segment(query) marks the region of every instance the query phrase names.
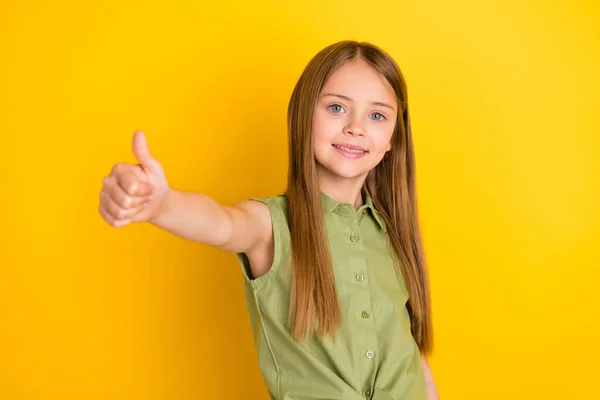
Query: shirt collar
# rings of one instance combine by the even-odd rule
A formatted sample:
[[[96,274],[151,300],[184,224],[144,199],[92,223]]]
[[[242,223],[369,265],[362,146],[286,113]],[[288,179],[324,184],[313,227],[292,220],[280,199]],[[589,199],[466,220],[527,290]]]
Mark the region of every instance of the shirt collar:
[[[332,212],[336,209],[346,207],[349,209],[354,210],[354,206],[350,203],[346,202],[339,202],[333,199],[322,192],[321,191],[321,196],[323,212],[325,216]],[[385,222],[381,214],[375,209],[371,196],[366,194],[365,204],[361,208],[365,207],[371,211],[371,214],[383,230],[387,233]]]

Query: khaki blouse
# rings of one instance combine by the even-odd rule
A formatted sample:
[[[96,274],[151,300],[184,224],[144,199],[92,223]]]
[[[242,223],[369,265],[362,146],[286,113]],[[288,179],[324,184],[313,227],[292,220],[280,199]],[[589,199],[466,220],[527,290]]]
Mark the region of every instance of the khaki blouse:
[[[251,276],[248,259],[242,252],[237,255],[242,268],[247,304],[257,351],[259,367],[272,400],[426,400],[426,386],[418,347],[411,333],[409,316],[406,306],[408,292],[404,279],[398,280],[394,268],[384,220],[374,208],[371,198],[367,197],[364,205],[357,210],[349,203],[339,203],[322,193],[323,214],[328,235],[342,320],[335,344],[329,335],[314,338],[302,343],[296,341],[287,327],[291,273],[291,248],[286,199],[282,196],[257,199],[267,205],[271,213],[274,233],[274,260],[269,272],[255,279]]]

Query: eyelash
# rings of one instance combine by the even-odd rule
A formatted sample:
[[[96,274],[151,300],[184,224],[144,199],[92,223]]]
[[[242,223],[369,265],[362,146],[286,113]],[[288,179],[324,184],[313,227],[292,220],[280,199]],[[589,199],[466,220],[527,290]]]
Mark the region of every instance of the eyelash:
[[[374,112],[374,113],[370,115],[377,114],[381,116],[381,118],[379,119],[373,119],[376,121],[383,121],[387,119],[383,114],[378,112]],[[338,112],[336,112],[331,110],[332,107],[337,106],[343,109],[345,108],[339,104],[331,104],[333,105],[329,105],[328,108],[331,112],[336,113]]]

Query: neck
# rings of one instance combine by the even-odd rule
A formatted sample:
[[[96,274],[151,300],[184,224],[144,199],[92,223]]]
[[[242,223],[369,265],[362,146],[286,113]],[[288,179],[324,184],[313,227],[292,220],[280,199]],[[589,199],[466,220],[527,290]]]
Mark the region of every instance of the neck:
[[[334,180],[327,176],[319,175],[319,185],[321,192],[338,202],[343,203],[348,203],[353,204],[356,209],[360,208],[364,203],[361,192],[366,177],[354,179],[345,179],[337,177]]]

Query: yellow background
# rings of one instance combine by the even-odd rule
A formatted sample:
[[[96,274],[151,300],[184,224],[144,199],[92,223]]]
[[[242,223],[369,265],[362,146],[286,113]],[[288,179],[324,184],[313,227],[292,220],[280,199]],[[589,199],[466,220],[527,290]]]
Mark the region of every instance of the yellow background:
[[[101,221],[97,208],[101,181],[115,162],[133,162],[130,137],[137,128],[145,130],[151,151],[163,164],[173,188],[206,192],[225,205],[247,197],[279,194],[285,186],[287,162],[285,111],[293,85],[309,59],[322,47],[342,39],[368,40],[392,53],[407,77],[417,160],[419,203],[432,284],[436,348],[431,364],[442,399],[600,399],[599,256],[600,238],[600,123],[598,94],[600,89],[600,8],[595,1],[341,1],[164,2],[130,1],[3,1],[0,5],[0,157],[2,229],[0,260],[0,399],[267,399],[257,364],[239,270],[235,256],[182,240],[144,224],[116,230]]]

